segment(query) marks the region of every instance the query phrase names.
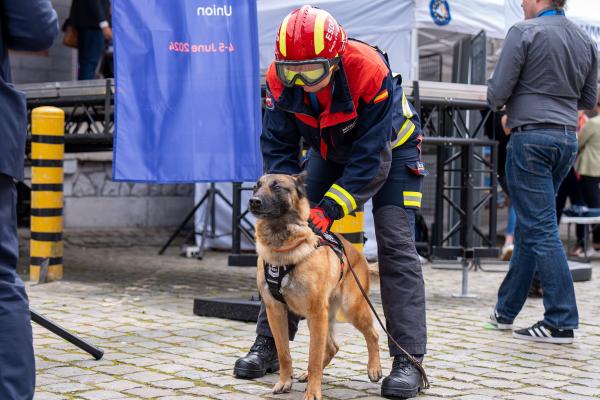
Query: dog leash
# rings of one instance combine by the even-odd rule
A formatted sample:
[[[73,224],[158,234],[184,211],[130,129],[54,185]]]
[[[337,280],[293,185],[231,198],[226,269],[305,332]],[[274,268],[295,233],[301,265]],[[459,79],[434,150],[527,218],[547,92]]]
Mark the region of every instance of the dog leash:
[[[341,247],[345,255],[350,270],[363,296],[377,320],[380,326],[386,334],[387,336],[393,343],[419,371],[421,375],[423,386],[426,389],[431,388],[425,371],[421,363],[403,348],[393,337],[386,328],[368,296],[353,268],[349,258],[342,243],[338,243]],[[330,240],[328,237],[334,236],[328,232],[327,236],[321,234],[326,240]],[[338,242],[340,240],[335,237],[334,241]]]

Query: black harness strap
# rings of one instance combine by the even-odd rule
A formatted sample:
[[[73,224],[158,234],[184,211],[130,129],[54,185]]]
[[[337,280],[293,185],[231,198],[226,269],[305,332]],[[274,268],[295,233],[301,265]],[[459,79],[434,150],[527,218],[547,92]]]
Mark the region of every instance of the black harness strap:
[[[285,304],[285,300],[281,291],[281,287],[283,278],[291,272],[295,265],[275,266],[269,264],[264,262],[263,266],[265,278],[269,291],[274,298],[279,301]]]
[[[263,265],[265,280],[268,286],[269,291],[274,298],[282,303],[286,304],[281,288],[283,279],[292,271],[295,265],[275,266],[269,264],[265,261]],[[326,246],[330,247],[339,258],[341,267],[339,280],[343,279],[344,267],[344,251],[343,246],[337,237],[328,232],[320,235],[319,241],[315,248]]]

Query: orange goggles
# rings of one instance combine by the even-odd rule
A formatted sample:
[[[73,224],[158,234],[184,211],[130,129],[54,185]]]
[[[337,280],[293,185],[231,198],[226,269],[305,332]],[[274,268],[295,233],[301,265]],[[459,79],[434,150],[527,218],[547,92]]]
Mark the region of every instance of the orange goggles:
[[[275,61],[277,76],[284,86],[291,87],[295,85],[306,86],[313,86],[323,81],[339,62],[340,58],[337,57],[333,59],[314,59],[303,61]]]

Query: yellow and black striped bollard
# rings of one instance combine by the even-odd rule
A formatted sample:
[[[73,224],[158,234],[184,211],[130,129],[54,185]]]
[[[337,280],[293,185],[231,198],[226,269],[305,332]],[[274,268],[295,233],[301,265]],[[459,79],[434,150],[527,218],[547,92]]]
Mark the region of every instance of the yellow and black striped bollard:
[[[338,233],[345,237],[356,248],[362,253],[364,242],[364,208],[361,206],[353,212],[334,222],[331,228],[332,232]]]
[[[39,281],[43,260],[49,259],[46,281],[60,280],[63,275],[63,187],[64,180],[63,173],[64,147],[64,111],[54,107],[37,107],[32,112],[31,162],[32,166],[31,177],[31,231],[30,254],[30,280]]]
[[[334,222],[331,228],[332,232],[338,233],[345,237],[350,243],[362,253],[364,244],[364,210],[363,206],[361,206],[353,212]],[[339,311],[336,316],[336,320],[343,323],[348,321]]]

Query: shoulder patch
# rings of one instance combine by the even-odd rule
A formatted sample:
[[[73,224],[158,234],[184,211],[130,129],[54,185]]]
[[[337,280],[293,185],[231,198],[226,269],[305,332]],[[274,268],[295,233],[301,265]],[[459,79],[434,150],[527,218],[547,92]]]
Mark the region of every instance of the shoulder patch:
[[[375,104],[376,104],[385,100],[389,97],[389,93],[387,89],[385,89],[374,97],[373,102]]]

